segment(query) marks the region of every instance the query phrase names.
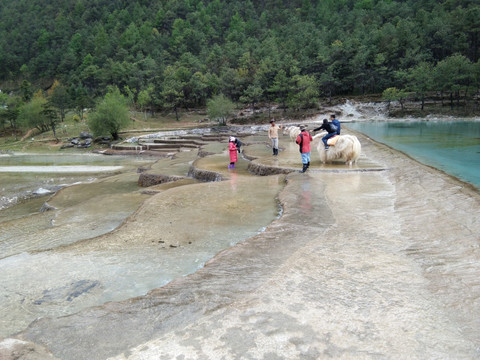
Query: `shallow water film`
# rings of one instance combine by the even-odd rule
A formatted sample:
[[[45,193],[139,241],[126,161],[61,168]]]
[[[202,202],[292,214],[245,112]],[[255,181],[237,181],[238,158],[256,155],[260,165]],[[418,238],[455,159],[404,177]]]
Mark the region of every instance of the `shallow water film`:
[[[18,194],[20,189],[26,194],[35,192],[39,188],[44,190],[40,198],[26,198],[0,212],[0,274],[2,290],[0,301],[0,338],[25,328],[32,321],[40,317],[70,314],[87,307],[146,294],[150,290],[163,285],[175,278],[195,271],[221,250],[258,233],[278,215],[279,209],[275,198],[283,184],[283,178],[278,176],[266,178],[245,176],[239,168],[226,182],[189,184],[176,187],[165,184],[155,187],[156,196],[143,194],[137,183],[138,178],[137,167],[146,166],[157,171],[186,176],[195,154],[179,153],[175,158],[161,159],[157,161],[137,158],[88,156],[55,156],[27,154],[5,156],[0,171],[5,186],[3,191]],[[209,167],[225,169],[225,155],[201,159]],[[122,232],[103,236],[118,227],[131,215],[136,228],[129,234],[130,223],[124,224]],[[67,172],[72,185],[59,185],[68,178],[58,175],[67,163],[71,168]],[[7,181],[11,172],[19,172],[24,182]],[[145,214],[140,205],[145,202],[145,206],[155,206],[155,214]],[[43,171],[41,176],[36,176],[40,166]],[[92,179],[91,172],[102,177]],[[47,203],[48,211],[41,210]]]
[[[227,136],[197,139],[200,148],[144,163],[140,172],[123,170],[92,181],[62,188],[49,198],[36,198],[4,209],[0,245],[1,327],[0,354],[10,360],[21,354],[35,355],[37,359],[192,359],[453,358],[475,358],[480,356],[480,317],[471,314],[480,314],[480,194],[461,182],[358,134],[363,150],[357,164],[322,164],[314,143],[310,168],[302,174],[299,150],[287,135],[280,138],[280,154],[274,157],[264,130],[251,134],[238,133],[245,144],[234,169],[228,169]],[[140,188],[136,182],[142,177],[159,183]],[[46,212],[32,211],[47,202],[50,207]]]
[[[112,156],[104,156],[97,154],[64,154],[60,153],[50,154],[0,153],[0,210],[24,201],[23,200],[51,194],[63,187],[80,182],[88,182],[122,170],[135,169],[150,161],[138,157]]]
[[[480,121],[444,121],[429,121],[387,122],[383,121],[351,123],[347,125],[352,129],[359,131],[376,140],[382,142],[406,153],[422,162],[435,167],[472,184],[480,190]]]

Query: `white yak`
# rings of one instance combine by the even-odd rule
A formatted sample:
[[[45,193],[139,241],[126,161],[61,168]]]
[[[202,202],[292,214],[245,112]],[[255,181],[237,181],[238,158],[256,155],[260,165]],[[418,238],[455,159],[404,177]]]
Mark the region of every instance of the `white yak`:
[[[319,133],[313,137],[313,140],[319,139],[317,150],[320,156],[320,160],[324,163],[336,161],[341,161],[346,163],[350,165],[356,162],[360,156],[361,152],[361,145],[357,137],[353,135],[338,135],[335,145],[330,145],[328,150],[325,150],[324,144],[321,138],[326,135],[326,132]],[[332,138],[328,140],[334,140]]]
[[[300,128],[297,126],[288,126],[284,128],[283,133],[283,134],[287,134],[290,136],[291,140],[295,142],[297,137],[300,133]]]

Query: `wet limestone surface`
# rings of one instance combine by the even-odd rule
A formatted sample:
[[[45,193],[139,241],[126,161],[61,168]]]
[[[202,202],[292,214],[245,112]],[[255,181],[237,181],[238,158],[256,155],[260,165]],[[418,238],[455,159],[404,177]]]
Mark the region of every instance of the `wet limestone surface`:
[[[5,258],[0,263],[2,278],[0,336],[6,336],[22,329],[38,317],[55,317],[68,314],[109,301],[126,299],[145,294],[150,290],[161,286],[176,278],[195,271],[221,250],[253,236],[264,229],[280,212],[276,196],[284,184],[284,178],[280,176],[266,178],[252,177],[245,171],[237,170],[228,172],[225,153],[205,163],[226,173],[230,180],[219,183],[200,183],[193,179],[186,179],[149,188],[151,197],[135,184],[139,174],[129,173],[113,176],[91,183],[64,188],[48,201],[54,210],[43,213],[36,213],[26,218],[19,217],[4,223],[0,245]],[[150,167],[155,171],[186,172],[196,156],[181,153],[173,159],[161,159]],[[38,269],[32,274],[32,268]]]
[[[190,167],[190,164],[196,159],[198,151],[197,149],[190,150],[176,153],[172,158],[164,159],[160,159],[153,164],[148,171],[150,173],[181,176],[186,176]]]
[[[198,155],[198,149],[191,149],[187,151],[181,151],[172,156],[173,157],[159,159],[153,164],[147,168],[139,169],[140,175],[138,179],[138,184],[143,187],[149,187],[164,183],[175,182],[184,179],[188,174],[191,165]]]
[[[225,140],[225,143],[215,142],[211,142],[202,146],[201,148],[204,152],[211,153],[223,153],[226,148],[228,148],[228,144]]]
[[[134,172],[110,177],[90,183],[75,185],[60,190],[55,196],[45,199],[54,210],[42,213],[38,212],[40,205],[36,212],[26,218],[20,217],[2,223],[2,232],[0,236],[0,258],[16,255],[23,252],[45,250],[67,244],[90,237],[94,237],[114,229],[148,197],[139,192],[135,182],[138,177]],[[117,211],[110,211],[113,207]]]
[[[0,276],[1,280],[0,309],[0,337],[21,330],[38,317],[65,314],[90,306],[99,305],[93,299],[99,297],[105,290],[98,279],[95,260],[82,256],[64,255],[54,250],[64,246],[109,232],[119,226],[149,196],[140,194],[136,181],[138,173],[125,173],[86,183],[63,188],[52,197],[40,199],[48,202],[54,209],[40,214],[41,203],[37,200],[33,201],[37,208],[29,208],[30,203],[22,204],[8,216],[0,224]],[[3,212],[11,213],[10,209]]]
[[[37,321],[19,335],[21,339],[34,342],[46,348],[58,358],[95,359],[183,359],[238,358],[258,359],[379,358],[475,358],[479,356],[480,332],[478,317],[471,315],[480,313],[480,249],[478,235],[480,231],[480,194],[468,186],[396,152],[362,137],[363,160],[381,167],[385,171],[312,171],[305,174],[292,173],[287,176],[287,185],[279,195],[284,211],[265,231],[221,252],[204,267],[190,275],[173,281],[142,296],[89,308],[72,315]],[[196,166],[220,173],[229,179],[223,182],[195,185],[205,204],[213,202],[223,210],[241,207],[241,201],[231,204],[219,187],[233,188],[234,181],[240,194],[264,190],[279,182],[263,176],[267,183],[242,188],[241,174],[249,170],[239,161],[238,173],[227,171],[228,158],[225,153],[197,161]],[[104,251],[125,242],[133,254],[137,248],[135,232],[143,230],[142,237],[148,236],[147,226],[152,226],[159,218],[154,216],[163,202],[159,197],[167,191],[148,200],[122,228],[96,242],[89,241],[68,248],[64,252]],[[177,188],[173,198],[188,205],[188,192]],[[300,155],[295,147],[295,153],[285,154],[292,161]],[[191,209],[190,218],[201,212],[201,208]],[[174,201],[169,203],[169,211],[175,206]]]

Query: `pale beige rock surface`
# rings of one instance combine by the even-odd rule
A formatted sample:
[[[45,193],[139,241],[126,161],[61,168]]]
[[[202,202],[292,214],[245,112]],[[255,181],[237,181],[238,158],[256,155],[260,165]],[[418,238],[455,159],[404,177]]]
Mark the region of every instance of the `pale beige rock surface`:
[[[141,297],[90,308],[69,316],[37,321],[19,335],[21,339],[43,345],[60,359],[340,359],[407,358],[411,359],[442,358],[472,359],[480,356],[480,280],[480,195],[476,190],[431,168],[424,166],[397,152],[361,137],[364,161],[375,165],[377,171],[348,171],[324,171],[312,161],[312,171],[305,174],[292,173],[287,176],[287,185],[278,198],[283,206],[283,215],[262,233],[223,251],[196,273],[178,279]],[[131,222],[118,231],[124,239],[136,230]],[[140,210],[146,214],[156,210],[147,208],[149,202]]]

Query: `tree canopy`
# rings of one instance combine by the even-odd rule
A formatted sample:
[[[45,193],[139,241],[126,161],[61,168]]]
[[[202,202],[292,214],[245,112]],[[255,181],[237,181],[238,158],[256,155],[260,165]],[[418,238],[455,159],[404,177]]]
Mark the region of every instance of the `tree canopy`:
[[[312,106],[316,97],[352,94],[380,93],[389,88],[405,89],[421,96],[427,91],[441,91],[455,94],[458,100],[462,91],[479,89],[480,27],[480,8],[476,0],[294,0],[290,1],[268,0],[169,0],[163,1],[59,0],[53,3],[46,0],[0,0],[0,88],[15,91],[29,101],[36,90],[41,87],[45,90],[56,80],[62,85],[53,92],[52,102],[58,106],[66,104],[81,111],[106,94],[108,86],[115,86],[141,109],[151,108],[178,109],[205,105],[213,95],[223,94],[234,102],[240,101],[253,106],[260,101],[277,101],[286,106]],[[424,82],[424,71],[431,71],[432,81]]]
[[[95,111],[90,116],[88,122],[89,127],[93,132],[95,136],[110,136],[116,141],[119,137],[119,131],[127,125],[130,121],[128,109],[125,98],[120,92],[118,88],[114,87],[109,89],[109,91],[105,96],[103,100],[98,104]]]
[[[208,116],[212,119],[218,121],[220,125],[226,125],[227,119],[231,114],[233,112],[234,106],[233,102],[227,98],[223,94],[219,94],[210,99],[207,104],[207,108]]]

